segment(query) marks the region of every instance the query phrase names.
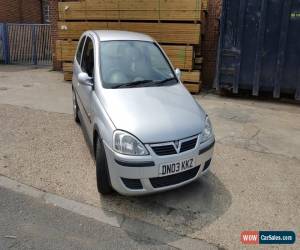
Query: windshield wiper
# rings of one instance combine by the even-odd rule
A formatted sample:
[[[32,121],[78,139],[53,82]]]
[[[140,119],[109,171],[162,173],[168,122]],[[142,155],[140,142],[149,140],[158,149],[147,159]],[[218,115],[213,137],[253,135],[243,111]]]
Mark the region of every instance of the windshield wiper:
[[[112,88],[116,88],[131,87],[141,85],[147,83],[153,82],[153,80],[138,80],[140,81],[136,81],[120,84],[112,87]]]
[[[163,80],[158,81],[152,80],[142,80],[136,81],[125,83],[120,84],[112,87],[113,89],[117,88],[132,87],[145,84],[150,83],[152,84],[150,85],[163,84],[170,81],[175,80],[177,81],[177,78],[173,77],[169,77],[171,78],[167,78]]]
[[[174,80],[178,81],[177,80],[177,78],[173,77],[169,77],[171,78],[167,78],[163,80],[155,82],[157,83],[155,84],[161,84]]]

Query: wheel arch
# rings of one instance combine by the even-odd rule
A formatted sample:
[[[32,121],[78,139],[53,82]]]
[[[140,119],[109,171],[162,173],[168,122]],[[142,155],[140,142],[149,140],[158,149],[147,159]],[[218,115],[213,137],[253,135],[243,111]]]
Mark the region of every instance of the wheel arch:
[[[98,124],[95,124],[93,130],[93,146],[92,144],[93,148],[93,152],[95,156],[96,152],[97,139],[100,138],[101,141],[101,136],[100,131],[97,125]]]

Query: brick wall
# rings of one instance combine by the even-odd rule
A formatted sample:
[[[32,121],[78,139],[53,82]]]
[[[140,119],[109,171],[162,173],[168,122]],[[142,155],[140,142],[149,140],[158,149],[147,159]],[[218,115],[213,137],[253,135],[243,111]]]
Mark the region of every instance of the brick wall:
[[[15,22],[21,19],[21,15],[20,6],[18,6],[18,0],[9,0],[11,1],[4,0],[0,0],[0,22]]]
[[[41,1],[39,0],[24,0],[20,1],[22,4],[22,17],[21,22],[24,23],[41,23],[43,22],[42,15],[42,8]]]
[[[56,59],[55,51],[56,51],[57,30],[58,12],[58,4],[59,0],[49,0],[49,17],[51,28],[52,49],[53,70],[62,70],[62,63]]]
[[[39,0],[0,0],[0,22],[21,23],[42,23],[42,10],[41,1]]]
[[[217,51],[219,35],[219,20],[221,13],[221,8],[222,0],[208,0],[208,6],[207,19],[205,35],[202,41],[203,42],[202,47],[202,53],[204,62],[203,65],[203,83],[206,85],[212,86],[215,74],[216,65]]]

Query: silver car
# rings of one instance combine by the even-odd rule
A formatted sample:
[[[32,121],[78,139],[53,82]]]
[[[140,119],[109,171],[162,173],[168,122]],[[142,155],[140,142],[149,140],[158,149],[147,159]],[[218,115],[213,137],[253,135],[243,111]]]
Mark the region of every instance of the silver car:
[[[211,124],[207,115],[186,89],[180,80],[180,69],[174,69],[170,61],[158,43],[147,35],[130,32],[105,30],[107,31],[87,31],[81,36],[74,60],[72,89],[73,95],[73,105],[75,121],[81,124],[85,131],[92,150],[95,156],[97,185],[99,193],[107,194],[114,190],[125,195],[139,195],[168,190],[182,186],[195,180],[209,169],[215,140],[212,130]]]

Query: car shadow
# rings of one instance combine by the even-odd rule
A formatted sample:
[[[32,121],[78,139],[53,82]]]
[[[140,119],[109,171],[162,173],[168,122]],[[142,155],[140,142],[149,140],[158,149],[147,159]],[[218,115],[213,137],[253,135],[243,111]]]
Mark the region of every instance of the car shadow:
[[[132,224],[129,228],[128,233],[145,231],[144,236],[151,237],[150,231],[162,232],[159,235],[163,235],[165,231],[172,232],[172,238],[164,237],[165,241],[171,240],[172,241],[180,239],[185,235],[192,234],[199,231],[212,223],[224,214],[230,208],[232,201],[232,196],[217,176],[211,172],[207,172],[204,176],[192,183],[180,188],[169,191],[146,196],[132,197],[128,197],[122,196],[116,193],[108,196],[100,196],[101,204],[104,210],[109,211],[113,211],[121,214],[125,217],[124,221]],[[124,226],[124,230],[127,231],[128,226]],[[147,226],[152,229],[146,230]]]

